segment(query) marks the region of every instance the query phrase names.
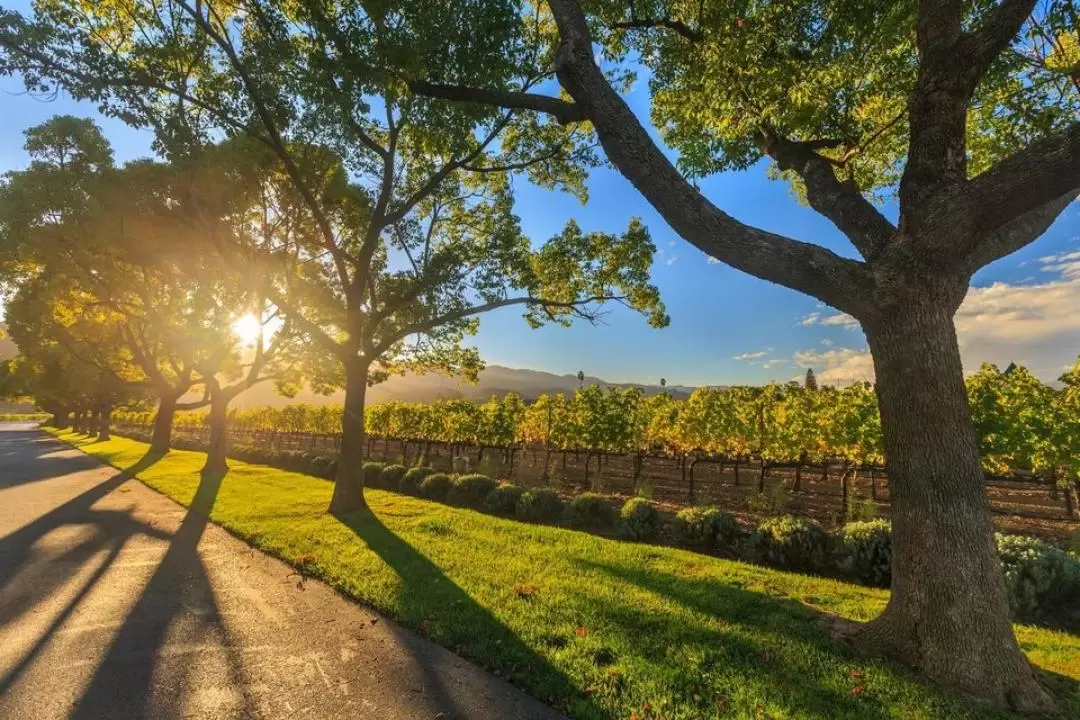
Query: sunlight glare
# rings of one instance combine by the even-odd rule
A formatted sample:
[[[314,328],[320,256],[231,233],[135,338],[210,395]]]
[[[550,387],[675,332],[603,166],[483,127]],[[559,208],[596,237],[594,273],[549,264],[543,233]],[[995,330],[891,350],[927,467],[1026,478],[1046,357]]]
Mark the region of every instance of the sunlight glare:
[[[259,319],[252,314],[246,314],[235,321],[232,327],[233,332],[238,339],[245,345],[254,345],[263,329]]]

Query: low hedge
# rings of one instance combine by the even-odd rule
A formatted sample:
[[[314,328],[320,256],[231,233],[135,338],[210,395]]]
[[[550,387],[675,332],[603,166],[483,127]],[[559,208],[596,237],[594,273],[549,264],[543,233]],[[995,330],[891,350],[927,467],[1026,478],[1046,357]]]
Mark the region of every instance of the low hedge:
[[[392,464],[384,467],[381,472],[380,479],[380,485],[383,489],[392,490],[398,490],[403,477],[408,470],[404,465],[398,464]]]
[[[369,461],[363,464],[362,469],[365,487],[383,488],[382,473],[387,464],[379,462]]]
[[[483,504],[483,510],[496,515],[511,516],[515,514],[518,503],[525,492],[524,488],[508,483],[500,483],[486,497]]]
[[[998,555],[1002,562],[1011,610],[1017,619],[1033,622],[1048,622],[1073,629],[1080,629],[1080,560],[1062,550],[1033,537],[997,534],[995,538]]]
[[[445,502],[450,492],[454,485],[453,479],[448,475],[444,473],[432,473],[423,479],[420,485],[420,494],[427,499],[439,502]]]
[[[677,535],[685,545],[714,548],[732,545],[738,537],[740,529],[737,520],[730,514],[715,506],[697,506],[682,509],[676,514],[675,523]]]
[[[415,467],[407,470],[401,478],[399,484],[399,489],[402,493],[416,496],[420,495],[420,491],[421,483],[430,475],[435,473],[434,468],[428,467]]]
[[[487,498],[495,489],[497,485],[496,481],[486,475],[478,474],[460,475],[456,480],[448,498],[449,502],[455,505],[477,509],[482,509]]]
[[[892,552],[891,541],[891,523],[886,520],[848,522],[839,532],[840,569],[853,579],[861,583],[873,586],[886,587],[890,584]]]
[[[515,511],[516,517],[522,521],[552,524],[556,523],[562,518],[564,505],[562,499],[554,490],[544,488],[525,491],[518,501]]]
[[[645,541],[654,540],[659,534],[661,523],[660,515],[654,506],[645,498],[637,497],[628,500],[621,509],[619,522],[622,535],[634,540]]]
[[[828,567],[828,558],[829,537],[825,530],[817,523],[807,519],[793,516],[783,516],[764,519],[750,539],[751,552],[760,560],[788,569],[806,572],[821,572]]]
[[[615,509],[606,498],[596,493],[586,492],[573,497],[567,504],[564,514],[566,525],[577,528],[601,531],[610,529],[615,525],[618,515]]]

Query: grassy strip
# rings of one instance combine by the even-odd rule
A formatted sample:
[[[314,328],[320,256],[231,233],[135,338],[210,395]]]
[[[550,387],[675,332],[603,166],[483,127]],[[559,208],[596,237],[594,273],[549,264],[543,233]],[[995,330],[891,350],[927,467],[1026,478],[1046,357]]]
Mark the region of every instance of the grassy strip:
[[[535,696],[580,719],[699,720],[710,718],[969,718],[998,716],[941,693],[894,664],[861,658],[830,638],[818,622],[821,611],[860,621],[871,618],[883,608],[888,592],[665,548],[610,540],[559,528],[530,525],[378,490],[366,492],[373,512],[360,512],[342,521],[325,513],[332,486],[310,476],[233,461],[212,509],[211,519],[262,549],[298,565],[350,595],[518,684]],[[1017,626],[1023,648],[1065,698],[1070,710],[1080,716],[1080,637],[1038,628]],[[147,485],[186,505],[198,487],[203,453],[174,451],[137,475]],[[121,438],[99,444],[69,432],[58,436],[121,469],[141,460],[148,445]]]

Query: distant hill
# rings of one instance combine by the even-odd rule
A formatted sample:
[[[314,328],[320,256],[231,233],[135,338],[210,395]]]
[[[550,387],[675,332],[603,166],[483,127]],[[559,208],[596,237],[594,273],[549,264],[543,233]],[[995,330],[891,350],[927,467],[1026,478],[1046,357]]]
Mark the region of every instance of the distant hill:
[[[396,376],[368,390],[368,403],[377,403],[394,401],[413,402],[430,402],[442,399],[464,399],[472,401],[485,401],[493,395],[502,395],[512,391],[531,401],[543,393],[571,393],[579,387],[579,380],[575,374],[560,375],[542,371],[490,365],[480,372],[477,384],[470,383],[459,377],[449,377],[437,374]],[[263,383],[237,396],[232,405],[239,408],[267,406],[278,407],[296,403],[327,404],[342,404],[345,394],[340,391],[326,397],[304,390],[293,399],[279,396],[271,383]],[[685,399],[693,391],[694,387],[645,385],[629,383],[610,383],[594,376],[586,376],[583,384],[617,388],[640,387],[648,395],[666,392],[676,399]],[[0,323],[0,361],[14,357],[18,348],[3,332],[4,326]]]
[[[513,390],[529,402],[544,393],[572,393],[580,384],[576,375],[561,375],[535,370],[490,365],[480,372],[477,384],[472,384],[460,378],[434,374],[395,376],[385,382],[368,389],[368,403],[377,403],[393,401],[414,402],[430,402],[442,399],[464,399],[472,401],[483,401],[494,395],[502,395]],[[327,397],[304,391],[291,399],[278,396],[271,384],[261,384],[238,396],[233,403],[234,407],[282,406],[295,403],[338,404],[343,403],[343,393],[339,392]],[[694,388],[684,386],[665,387],[628,383],[609,383],[597,377],[586,376],[583,384],[617,388],[640,387],[648,395],[666,392],[676,399],[685,399]]]

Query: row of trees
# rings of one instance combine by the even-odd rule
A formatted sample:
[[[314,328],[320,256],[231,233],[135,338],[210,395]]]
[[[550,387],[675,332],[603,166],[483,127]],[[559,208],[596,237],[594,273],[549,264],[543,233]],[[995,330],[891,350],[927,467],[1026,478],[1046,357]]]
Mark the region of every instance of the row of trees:
[[[519,230],[505,185],[485,176],[481,187],[438,190],[461,194],[430,205],[426,223],[409,213],[377,239],[364,282],[362,311],[349,311],[355,285],[337,273],[335,255],[352,257],[362,250],[344,214],[331,224],[343,247],[332,252],[296,206],[301,201],[273,156],[245,137],[201,147],[195,156],[169,162],[137,161],[116,168],[107,142],[93,122],[60,116],[26,133],[31,168],[8,174],[0,192],[0,277],[9,289],[6,323],[22,354],[11,370],[22,386],[63,425],[68,414],[95,416],[105,437],[113,407],[150,397],[158,402],[152,446],[155,453],[168,451],[175,411],[207,406],[211,438],[206,471],[224,471],[229,404],[241,392],[259,382],[274,381],[281,394],[291,395],[304,381],[318,390],[347,389],[343,457],[363,449],[363,423],[350,423],[348,417],[364,418],[363,389],[395,372],[439,370],[474,375],[481,365],[475,351],[461,346],[461,339],[476,330],[475,315],[504,305],[523,305],[530,324],[593,317],[597,304],[615,300],[650,314],[654,325],[667,322],[656,291],[647,281],[653,246],[643,226],[634,222],[623,236],[581,232],[574,223],[536,250]],[[325,194],[359,217],[370,211],[361,187],[350,185],[340,159],[319,148],[307,148],[311,159],[301,169],[320,179]],[[358,487],[353,487],[348,507],[363,501]]]
[[[347,390],[336,509],[358,505],[366,386],[400,361],[415,360],[446,369],[476,367],[454,341],[474,327],[475,312],[508,304],[523,304],[532,323],[569,318],[583,298],[619,296],[661,319],[654,292],[643,279],[651,253],[639,227],[616,243],[569,228],[550,249],[531,250],[510,214],[510,172],[583,195],[585,174],[602,152],[680,236],[720,262],[820,300],[860,320],[873,354],[884,441],[893,487],[894,590],[885,614],[861,630],[857,643],[915,665],[935,680],[1004,707],[1043,714],[1056,708],[1012,637],[953,319],[975,270],[1034,241],[1080,191],[1080,74],[1076,52],[1077,14],[1071,0],[924,0],[898,3],[657,0],[496,0],[381,3],[250,0],[49,0],[28,17],[0,10],[0,72],[19,73],[33,92],[62,87],[132,124],[152,129],[169,161],[197,160],[211,141],[243,137],[263,152],[279,231],[267,270],[284,273],[265,293],[329,357]],[[742,223],[701,194],[695,178],[763,160],[850,240],[852,257]],[[653,122],[674,153],[666,153],[622,97],[643,67],[648,72]],[[884,192],[898,198],[899,217],[887,217],[872,200]],[[165,377],[183,383],[185,365]]]
[[[694,455],[740,459],[753,455],[769,463],[810,464],[839,461],[877,466],[884,462],[883,443],[876,397],[870,384],[860,383],[842,389],[794,384],[695,390],[687,400],[676,400],[665,394],[646,396],[639,388],[605,390],[593,385],[570,394],[543,394],[530,404],[513,392],[481,403],[457,400],[416,403],[390,402],[367,407],[365,423],[370,437],[486,448],[543,447],[564,451],[683,456]],[[1080,478],[1080,358],[1074,368],[1059,378],[1060,388],[1043,383],[1023,367],[1011,366],[1004,372],[987,363],[966,380],[985,471],[997,474],[1023,469],[1070,484]],[[237,410],[231,414],[232,426],[243,430],[292,433],[337,434],[342,431],[341,407],[293,405],[284,407]],[[209,418],[204,412],[180,415],[180,425],[205,428]],[[146,425],[153,423],[153,412],[133,412],[120,415],[120,421]]]

